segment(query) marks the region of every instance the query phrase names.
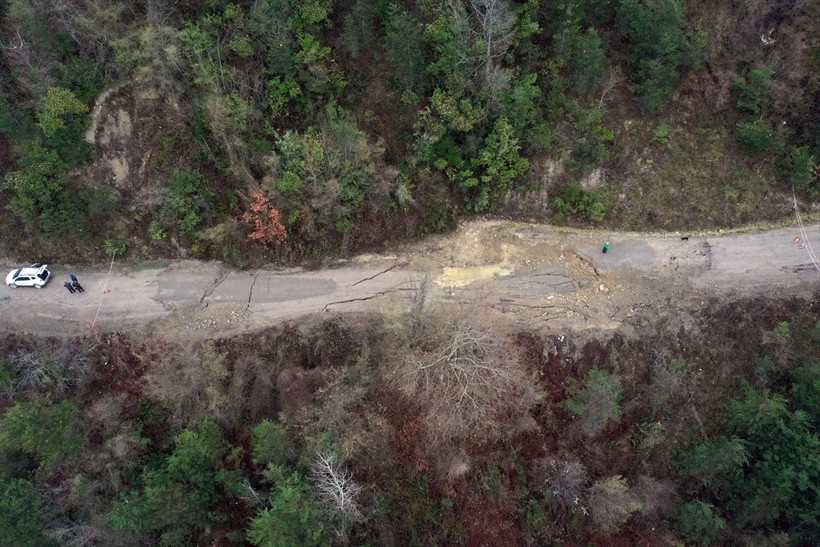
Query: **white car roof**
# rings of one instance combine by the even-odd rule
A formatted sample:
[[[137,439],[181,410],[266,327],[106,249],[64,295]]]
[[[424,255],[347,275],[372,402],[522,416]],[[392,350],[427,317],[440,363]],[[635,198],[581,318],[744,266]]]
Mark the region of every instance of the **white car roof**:
[[[43,271],[47,268],[47,265],[31,265],[33,266],[25,267],[20,269],[20,275],[35,275]]]

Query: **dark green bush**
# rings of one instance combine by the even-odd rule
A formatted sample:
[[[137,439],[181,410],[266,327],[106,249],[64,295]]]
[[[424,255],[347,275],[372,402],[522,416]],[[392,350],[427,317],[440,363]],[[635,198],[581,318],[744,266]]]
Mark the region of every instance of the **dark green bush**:
[[[743,149],[754,154],[759,154],[766,151],[772,145],[774,137],[771,125],[765,119],[758,119],[754,121],[738,124],[736,128],[735,137],[737,144]]]
[[[685,18],[684,4],[679,0],[659,0],[651,2],[645,2],[638,0],[622,0],[618,10],[618,17],[622,33],[629,42],[629,54],[628,61],[633,68],[632,87],[639,105],[647,112],[656,112],[662,108],[673,89],[677,78],[679,65],[683,64],[688,45],[683,29]]]
[[[736,106],[738,110],[756,116],[760,116],[766,113],[770,102],[769,95],[769,87],[774,70],[770,67],[752,68],[746,77],[742,77],[735,82],[733,87],[736,97]]]
[[[816,178],[814,172],[817,165],[816,159],[811,153],[807,146],[794,148],[785,159],[783,163],[783,170],[790,183],[794,185],[797,189],[809,191],[812,196],[816,196],[820,189],[816,183]]]
[[[713,505],[696,500],[684,504],[678,516],[679,525],[686,539],[695,544],[706,545],[710,545],[718,539],[720,531],[724,528],[726,524],[725,520],[718,515]]]
[[[592,369],[582,383],[572,377],[567,380],[567,397],[563,404],[567,410],[578,417],[584,434],[590,436],[596,435],[602,431],[610,421],[619,419],[621,411],[620,404],[622,393],[621,381],[619,377],[600,369]]]
[[[37,401],[17,403],[7,410],[0,421],[0,451],[19,451],[34,456],[39,462],[42,469],[49,470],[62,457],[72,458],[78,455],[82,449],[83,439],[77,419],[79,410],[77,404],[67,401],[55,404],[47,400],[35,400]]]
[[[214,196],[207,186],[207,182],[198,171],[188,168],[174,170],[171,176],[167,190],[167,197],[160,206],[159,215],[159,224],[166,226],[174,226],[184,234],[192,234],[203,224],[210,224],[215,214]],[[156,226],[160,230],[160,225]]]
[[[596,222],[602,221],[606,216],[609,210],[606,193],[600,190],[585,191],[579,183],[575,182],[565,186],[558,195],[552,200],[552,204],[560,218],[572,217],[590,220]]]
[[[42,504],[40,493],[35,486],[27,480],[18,478],[5,478],[0,474],[0,546],[17,547],[44,547],[57,546],[57,542],[43,535],[43,525],[39,517],[40,508]]]

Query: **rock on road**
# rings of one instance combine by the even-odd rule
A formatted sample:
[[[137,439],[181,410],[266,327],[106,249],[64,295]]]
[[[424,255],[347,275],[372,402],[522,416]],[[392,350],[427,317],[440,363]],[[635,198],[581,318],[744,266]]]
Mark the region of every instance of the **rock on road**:
[[[820,289],[820,274],[806,247],[794,242],[797,227],[721,235],[654,235],[556,230],[547,226],[499,221],[466,222],[456,233],[412,243],[392,254],[362,256],[314,271],[300,269],[237,271],[215,262],[176,261],[163,268],[134,270],[116,263],[110,277],[106,268],[93,271],[51,263],[52,279],[44,289],[0,287],[0,330],[69,336],[93,328],[104,331],[138,329],[153,325],[154,332],[197,332],[204,337],[269,325],[312,313],[402,309],[423,292],[428,302],[449,303],[471,300],[503,313],[522,314],[547,323],[603,329],[627,320],[641,307],[709,296],[810,296]],[[87,292],[71,295],[61,286],[71,273],[77,273]],[[801,242],[820,254],[820,225],[807,226],[808,241]],[[604,240],[612,244],[608,254],[600,251]],[[19,265],[5,264],[4,273]]]

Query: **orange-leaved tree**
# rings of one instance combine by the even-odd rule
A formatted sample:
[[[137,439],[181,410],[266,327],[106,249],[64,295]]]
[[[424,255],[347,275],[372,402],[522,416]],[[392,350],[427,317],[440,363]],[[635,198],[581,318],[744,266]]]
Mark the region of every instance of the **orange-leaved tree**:
[[[270,244],[274,242],[280,244],[287,240],[287,232],[285,227],[281,220],[281,215],[278,209],[275,208],[265,193],[259,190],[253,190],[253,200],[248,210],[242,216],[243,221],[253,224],[254,228],[248,235],[250,239],[266,244]]]

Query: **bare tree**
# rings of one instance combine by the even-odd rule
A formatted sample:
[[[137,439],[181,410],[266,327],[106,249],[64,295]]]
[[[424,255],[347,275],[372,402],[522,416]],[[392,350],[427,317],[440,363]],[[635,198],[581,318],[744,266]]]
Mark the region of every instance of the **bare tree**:
[[[537,399],[537,394],[524,368],[516,358],[515,351],[505,343],[504,338],[489,328],[479,326],[474,319],[448,318],[442,315],[432,314],[423,318],[422,323],[414,328],[416,340],[410,342],[410,347],[401,349],[403,356],[397,358],[399,365],[393,376],[396,386],[419,403],[425,420],[426,430],[434,445],[469,438],[480,441],[500,438],[504,432],[514,430],[511,424],[520,423]]]
[[[313,485],[319,497],[331,510],[333,515],[339,520],[341,532],[351,524],[362,519],[363,515],[358,500],[363,488],[354,481],[351,473],[341,467],[335,454],[331,452],[323,452],[318,454],[311,467],[311,477]]]
[[[446,4],[448,26],[455,40],[461,43],[460,47],[451,52],[454,68],[465,68],[473,79],[481,75],[481,85],[492,91],[498,91],[501,86],[509,85],[510,77],[499,66],[499,61],[508,51],[514,39],[517,16],[512,10],[506,0],[469,0],[466,4],[461,0],[449,0]]]
[[[584,513],[588,512],[582,500],[587,479],[587,471],[583,464],[576,460],[561,460],[553,458],[540,462],[536,467],[539,472],[543,474],[543,482],[554,500],[565,509],[573,512],[580,509]]]
[[[264,505],[266,500],[264,493],[253,487],[248,479],[244,478],[239,484],[239,498],[251,507],[260,507]]]
[[[517,16],[510,8],[505,0],[470,0],[470,7],[478,24],[474,30],[483,46],[483,50],[479,65],[483,67],[486,80],[489,81],[497,68],[496,61],[508,51],[515,33],[515,24],[517,20]]]
[[[607,74],[603,84],[599,101],[599,107],[603,107],[606,101],[612,99],[612,93],[623,80],[623,74],[621,68],[615,64],[607,70]]]
[[[4,44],[2,40],[0,40],[0,48],[11,51],[23,50],[25,46],[25,43],[20,34],[20,30],[16,30],[17,41],[10,41],[8,46]]]
[[[53,343],[39,343],[31,348],[22,349],[8,358],[8,367],[14,374],[14,381],[5,383],[4,394],[13,399],[17,394],[27,391],[48,390],[56,394],[62,394],[71,389],[83,389],[93,378],[93,358],[98,348],[98,341],[92,339],[63,339]]]

